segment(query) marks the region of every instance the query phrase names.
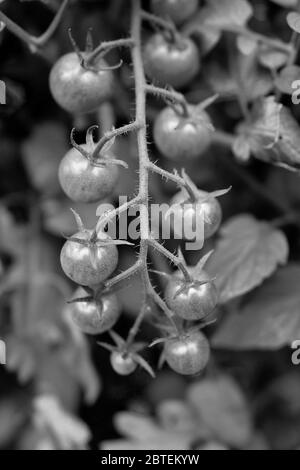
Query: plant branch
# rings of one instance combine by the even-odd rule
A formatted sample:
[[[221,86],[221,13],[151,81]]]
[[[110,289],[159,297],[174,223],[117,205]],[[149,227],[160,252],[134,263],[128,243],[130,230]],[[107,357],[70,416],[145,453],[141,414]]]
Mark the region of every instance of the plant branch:
[[[142,56],[141,28],[142,22],[141,0],[131,0],[132,6],[131,22],[132,56],[135,84],[136,113],[134,122],[105,134],[97,145],[93,155],[98,154],[106,143],[117,136],[130,131],[136,130],[139,161],[139,191],[137,197],[117,208],[99,219],[96,230],[100,230],[113,218],[126,210],[133,205],[139,205],[140,217],[140,243],[138,259],[136,263],[128,269],[106,282],[105,289],[110,290],[118,286],[139,272],[143,282],[145,301],[142,312],[138,317],[129,334],[128,343],[132,343],[144,318],[147,297],[151,297],[169,319],[176,331],[178,330],[173,314],[169,309],[164,301],[155,290],[150,279],[148,269],[148,254],[150,245],[155,248],[175,264],[183,273],[186,279],[190,281],[190,276],[182,261],[150,237],[149,218],[149,174],[151,170],[157,172],[180,185],[186,186],[185,179],[161,170],[149,159],[147,143],[146,100],[147,90],[162,95],[160,89],[149,87],[146,82]],[[165,92],[169,98],[175,99],[173,93]]]
[[[62,4],[48,28],[42,35],[38,37],[31,35],[9,18],[0,10],[0,19],[6,26],[9,31],[16,36],[21,40],[30,46],[35,50],[44,46],[49,40],[55,32],[69,3],[70,0],[64,0]]]
[[[246,27],[242,26],[237,26],[234,25],[230,26],[225,26],[220,29],[225,32],[230,32],[245,36],[258,42],[266,45],[283,52],[290,54],[294,46],[278,39],[277,39],[266,36],[251,30]]]
[[[141,200],[139,196],[136,197],[118,207],[106,214],[101,215],[97,224],[96,229],[97,232],[102,231],[109,222],[113,220],[116,216],[120,216],[123,212],[125,212],[131,207],[138,206],[141,202]]]
[[[133,47],[134,43],[133,39],[131,38],[126,38],[122,39],[103,42],[96,48],[92,51],[86,59],[85,62],[86,65],[91,65],[96,58],[100,55],[105,55],[112,50],[116,48],[125,47],[129,47],[129,48]]]
[[[104,145],[110,141],[118,136],[131,132],[138,130],[140,126],[138,122],[134,120],[134,122],[128,124],[117,129],[114,129],[104,134],[104,135],[97,144],[94,150],[92,155],[92,159],[96,159]]]
[[[105,283],[105,288],[106,290],[110,290],[115,287],[118,286],[118,288],[122,288],[118,285],[124,282],[122,281],[127,281],[134,275],[141,271],[142,267],[142,264],[139,259],[136,263],[125,271],[116,276]]]
[[[174,90],[170,90],[152,85],[151,83],[150,85],[146,85],[145,91],[149,94],[160,97],[161,98],[172,103],[181,105],[183,109],[184,116],[188,116],[188,104],[183,94],[179,93]]]
[[[149,243],[152,247],[163,255],[173,263],[177,268],[181,270],[187,282],[191,282],[192,278],[188,271],[186,267],[180,258],[175,255],[174,255],[168,250],[161,245],[157,240],[151,239],[150,238]]]
[[[177,174],[164,170],[156,165],[155,163],[151,162],[149,162],[148,167],[151,171],[160,175],[161,177],[171,181],[181,187],[186,187],[186,183],[184,179]]]
[[[148,306],[146,302],[145,302],[139,314],[136,318],[133,325],[130,330],[126,341],[126,350],[129,350],[131,345],[133,344],[134,340],[138,333],[141,325],[144,319],[147,309]]]
[[[176,27],[172,22],[162,18],[156,15],[143,10],[141,12],[141,19],[150,23],[156,25],[161,28],[168,31],[172,34],[174,35],[178,34]]]

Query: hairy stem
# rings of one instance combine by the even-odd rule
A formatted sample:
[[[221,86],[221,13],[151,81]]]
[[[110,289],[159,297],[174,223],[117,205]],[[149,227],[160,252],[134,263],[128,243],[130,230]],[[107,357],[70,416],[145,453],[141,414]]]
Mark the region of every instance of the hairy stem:
[[[139,129],[140,125],[137,121],[130,123],[117,129],[114,129],[110,131],[105,133],[96,146],[92,156],[92,159],[96,159],[99,153],[106,143],[115,138],[118,136],[123,135],[125,134]]]
[[[105,289],[110,290],[114,287],[118,285],[119,286],[123,281],[127,281],[134,275],[141,271],[142,267],[143,267],[142,264],[139,259],[136,263],[125,271],[116,276],[105,283]]]
[[[159,252],[172,262],[177,268],[181,270],[187,282],[191,282],[193,280],[192,279],[186,267],[180,258],[175,255],[173,255],[170,251],[165,248],[156,240],[151,240],[150,238],[149,243],[150,245]]]
[[[171,181],[181,187],[186,187],[186,181],[176,173],[171,173],[168,171],[164,170],[156,165],[155,163],[151,162],[149,162],[148,167],[151,171],[160,175],[161,177]]]
[[[152,285],[148,270],[148,254],[150,245],[181,269],[187,281],[191,279],[189,274],[181,260],[171,253],[157,242],[153,241],[150,236],[149,217],[149,174],[151,170],[156,172],[180,185],[186,186],[185,180],[179,176],[160,170],[149,158],[147,143],[146,100],[147,92],[164,95],[161,90],[147,86],[143,63],[141,33],[142,19],[141,0],[131,0],[132,6],[131,21],[132,57],[135,85],[136,114],[134,122],[105,134],[99,142],[95,150],[95,154],[99,152],[103,146],[113,138],[130,131],[136,131],[139,161],[139,192],[135,198],[100,218],[98,222],[96,230],[100,230],[114,217],[119,215],[133,205],[139,205],[140,215],[140,243],[138,261],[127,270],[106,282],[105,287],[108,291],[119,286],[134,275],[140,272],[143,282],[145,302],[141,310],[145,311],[147,298],[152,298],[168,318],[177,332],[177,327],[173,314]],[[144,313],[140,313],[130,333],[128,341],[132,343],[144,318]],[[180,101],[184,100],[180,94],[165,91],[168,97],[174,99],[174,94]]]
[[[98,232],[103,230],[107,224],[111,221],[116,217],[127,211],[130,208],[138,205],[142,202],[141,201],[139,196],[138,196],[125,203],[113,210],[106,214],[104,214],[100,217],[96,227],[96,231]]]
[[[86,65],[91,65],[96,58],[100,55],[103,55],[109,52],[113,49],[123,47],[131,47],[135,44],[132,38],[124,38],[126,39],[122,39],[111,41],[103,42],[89,54],[88,58],[84,61]]]
[[[147,144],[146,102],[146,95],[145,93],[146,81],[143,64],[142,54],[141,31],[141,4],[140,0],[132,0],[131,36],[134,40],[134,46],[132,50],[132,55],[135,84],[136,112],[136,122],[139,126],[137,133],[137,139],[139,159],[139,195],[143,201],[140,207],[140,234],[141,238],[140,245],[140,259],[143,266],[142,273],[144,283],[147,283],[147,263],[148,249],[149,229],[148,206],[149,183],[148,170],[149,160]]]

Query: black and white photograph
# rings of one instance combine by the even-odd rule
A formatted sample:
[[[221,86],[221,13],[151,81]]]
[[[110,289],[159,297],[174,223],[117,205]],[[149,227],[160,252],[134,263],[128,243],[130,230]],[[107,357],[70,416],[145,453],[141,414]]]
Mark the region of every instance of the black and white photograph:
[[[91,455],[97,465],[120,465],[128,469],[146,465],[201,465],[202,451],[300,451],[300,0],[0,0],[0,451],[85,451],[87,466]]]

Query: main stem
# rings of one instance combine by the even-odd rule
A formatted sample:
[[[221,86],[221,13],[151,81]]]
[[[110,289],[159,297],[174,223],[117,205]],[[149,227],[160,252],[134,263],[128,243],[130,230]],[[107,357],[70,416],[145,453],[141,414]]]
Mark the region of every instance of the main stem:
[[[132,56],[135,81],[136,115],[136,122],[139,127],[137,131],[137,137],[139,161],[139,183],[140,211],[140,234],[141,238],[140,245],[140,259],[143,263],[142,272],[144,283],[148,283],[147,264],[149,229],[148,205],[149,183],[148,171],[149,159],[147,145],[146,101],[146,80],[144,71],[142,55],[141,28],[141,4],[140,0],[132,0],[131,36],[134,41]]]

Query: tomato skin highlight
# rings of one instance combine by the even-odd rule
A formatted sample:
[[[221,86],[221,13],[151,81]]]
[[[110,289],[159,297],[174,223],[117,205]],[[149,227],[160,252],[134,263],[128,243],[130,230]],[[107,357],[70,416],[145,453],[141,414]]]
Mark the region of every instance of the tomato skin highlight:
[[[69,198],[76,202],[88,203],[97,202],[111,195],[117,183],[119,175],[119,171],[117,166],[112,164],[106,164],[100,167],[94,165],[76,149],[72,147],[62,160],[59,167],[59,180],[62,188]],[[88,150],[88,145],[82,145],[83,150]],[[107,155],[108,162],[110,156]]]
[[[126,354],[119,351],[113,351],[110,358],[111,363],[113,370],[117,373],[122,376],[127,376],[131,374],[136,370],[137,366],[137,364],[130,355],[131,354]]]
[[[164,17],[173,21],[176,25],[180,25],[188,19],[197,11],[198,7],[198,0],[151,0],[151,8],[154,14]]]
[[[148,78],[163,86],[169,85],[175,88],[181,88],[187,85],[193,80],[200,70],[200,61],[199,52],[194,42],[188,38],[181,38],[182,45],[179,49],[178,45],[168,42],[163,35],[158,33],[153,35],[147,42],[144,49],[144,61],[145,71]]]
[[[186,336],[179,338],[171,338],[166,342],[163,353],[166,361],[172,370],[182,375],[194,375],[203,371],[209,362],[210,356],[210,348],[207,338],[200,332],[194,332],[186,335]]]
[[[118,265],[118,251],[116,245],[97,246],[95,260],[96,266],[93,266],[91,260],[91,248],[71,240],[67,240],[62,248],[60,258],[62,268],[66,275],[77,284],[84,286],[96,286],[108,279]],[[92,233],[92,231],[87,231],[83,232],[79,232],[74,235],[74,238],[85,240],[89,240]],[[106,234],[102,234],[103,239],[110,239]]]
[[[222,208],[217,198],[212,197],[204,202],[196,202],[194,203],[187,201],[187,197],[186,192],[180,191],[171,199],[171,206],[174,206],[174,220],[182,220],[182,227],[195,227],[197,215],[200,210],[204,217],[204,238],[205,240],[212,237],[218,230],[222,222]],[[180,238],[184,235],[181,231],[176,230],[176,224],[171,217],[171,223],[174,235]],[[203,197],[209,193],[203,191],[199,191],[200,197]]]
[[[83,302],[74,302],[71,306],[70,311],[72,320],[81,331],[86,334],[95,335],[101,334],[111,329],[115,325],[119,318],[121,313],[120,305],[117,296],[114,294],[104,294],[101,298],[99,304],[94,300]],[[87,295],[83,288],[79,288],[75,293],[74,298],[83,298]]]
[[[182,276],[176,275],[167,284],[165,292],[165,299],[170,309],[180,318],[190,321],[198,321],[203,319],[213,312],[218,302],[218,292],[214,282],[209,282],[200,286],[187,286],[187,289],[176,296],[177,292],[185,285]],[[210,280],[210,277],[204,271],[194,279],[198,281]]]
[[[103,59],[96,61],[93,66],[96,70],[88,70],[82,67],[76,53],[72,52],[61,57],[54,65],[50,73],[49,82],[50,90],[54,99],[62,108],[71,113],[76,114],[82,114],[91,112],[95,110],[104,102],[110,99],[114,90],[114,78],[111,70],[99,70],[100,67],[108,67],[108,65]]]
[[[163,156],[171,160],[185,162],[185,160],[193,160],[200,156],[207,150],[211,143],[211,132],[208,127],[206,129],[205,124],[196,124],[192,123],[186,118],[177,114],[175,110],[170,107],[167,107],[159,113],[155,121],[154,128],[154,140],[157,147]],[[197,111],[195,106],[189,106],[192,115],[199,116],[209,125],[211,122],[209,115],[204,111]]]

